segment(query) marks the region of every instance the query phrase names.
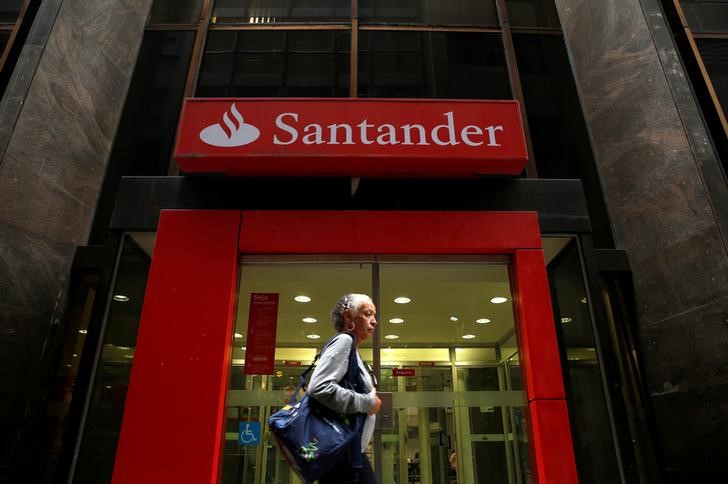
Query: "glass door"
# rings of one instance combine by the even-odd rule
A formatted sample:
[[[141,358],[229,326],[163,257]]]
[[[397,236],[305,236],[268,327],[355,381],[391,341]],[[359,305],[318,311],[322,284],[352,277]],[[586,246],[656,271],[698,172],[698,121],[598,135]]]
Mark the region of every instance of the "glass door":
[[[268,416],[286,403],[298,383],[298,377],[334,331],[329,318],[330,308],[340,296],[351,291],[372,294],[379,309],[377,335],[360,349],[363,358],[373,364],[380,382],[379,391],[391,393],[391,419],[380,418],[371,449],[367,448],[381,483],[484,483],[511,484],[530,482],[525,422],[525,398],[520,382],[509,269],[506,260],[402,261],[373,259],[352,261],[293,261],[270,259],[244,260],[241,270],[230,383],[227,399],[227,423],[222,483],[299,483],[270,437],[265,426]],[[272,374],[247,375],[244,368],[250,344],[247,340],[252,298],[257,294],[277,294],[275,362]]]

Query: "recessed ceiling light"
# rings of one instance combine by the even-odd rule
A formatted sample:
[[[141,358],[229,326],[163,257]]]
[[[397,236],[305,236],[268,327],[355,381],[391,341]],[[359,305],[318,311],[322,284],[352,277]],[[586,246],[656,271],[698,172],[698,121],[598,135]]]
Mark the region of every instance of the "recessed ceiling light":
[[[561,323],[568,323],[572,321],[572,318],[570,317],[563,317],[560,319]]]
[[[504,297],[495,297],[491,298],[490,302],[494,304],[499,304],[507,302],[508,299]]]
[[[587,299],[586,297],[582,297],[580,300],[581,303],[585,304],[587,303]]]
[[[76,358],[74,357],[78,357],[78,355],[74,353],[72,356],[72,357]]]
[[[487,318],[480,318],[475,321],[475,322],[479,324],[486,324],[491,322],[491,320]]]
[[[294,300],[298,302],[305,303],[310,302],[311,300],[311,298],[307,296],[303,295],[299,295],[294,297]]]
[[[77,332],[79,332],[79,334],[86,334],[89,332],[85,329],[81,329]]]
[[[388,335],[386,335],[385,338],[391,340],[398,339],[399,337],[398,335],[390,334]]]
[[[317,321],[317,319],[312,317],[305,317],[301,320],[305,323],[316,323]]]
[[[587,348],[587,351],[593,352],[596,351],[595,348]]]
[[[404,319],[400,318],[393,318],[388,321],[391,323],[396,324],[400,324],[404,322]]]
[[[243,337],[241,333],[235,333],[234,336],[236,338],[241,338]]]
[[[476,337],[475,335],[471,334],[467,334],[462,336],[463,339],[472,339]]]
[[[113,300],[119,302],[127,302],[131,299],[125,295],[117,294],[113,296]]]
[[[246,350],[246,346],[242,346],[241,348],[242,350]]]
[[[316,334],[308,334],[310,335],[305,336],[310,339],[319,339],[320,337],[320,335]]]
[[[450,316],[449,320],[453,322],[459,321],[458,320],[459,318],[455,316]]]
[[[411,302],[411,299],[407,297],[401,296],[403,297],[398,297],[394,299],[394,302],[400,304],[406,304]]]
[[[121,350],[125,350],[127,351],[131,349],[131,347],[123,346],[118,346],[117,348]]]

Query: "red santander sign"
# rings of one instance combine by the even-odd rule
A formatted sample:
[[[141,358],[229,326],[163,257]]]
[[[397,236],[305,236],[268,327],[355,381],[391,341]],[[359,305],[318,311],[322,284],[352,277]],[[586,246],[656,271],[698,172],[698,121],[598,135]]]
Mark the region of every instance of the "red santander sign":
[[[486,174],[517,175],[523,170],[527,155],[518,101],[351,99],[272,98],[191,98],[185,100],[174,157],[181,169],[189,173],[223,173],[233,176],[361,176],[404,177],[465,177]]]

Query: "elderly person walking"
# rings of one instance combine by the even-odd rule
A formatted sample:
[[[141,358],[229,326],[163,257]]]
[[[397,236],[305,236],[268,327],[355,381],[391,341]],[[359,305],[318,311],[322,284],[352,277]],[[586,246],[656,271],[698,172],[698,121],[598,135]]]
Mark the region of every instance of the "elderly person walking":
[[[352,348],[351,337],[353,336],[357,348],[360,343],[373,335],[377,325],[376,316],[376,309],[370,297],[363,294],[348,294],[339,299],[332,310],[332,320],[335,328],[338,333],[324,349],[312,376],[307,391],[310,397],[338,413],[346,414],[363,413],[368,415],[364,424],[361,437],[362,465],[361,469],[353,469],[351,463],[352,457],[349,452],[344,452],[325,477],[319,479],[319,484],[346,483],[377,484],[370,462],[364,452],[368,445],[374,431],[375,415],[381,407],[381,401],[377,395],[374,378],[369,368],[363,361],[357,350],[357,358],[362,386],[367,393],[359,393],[343,387],[339,384],[347,372],[349,357]]]

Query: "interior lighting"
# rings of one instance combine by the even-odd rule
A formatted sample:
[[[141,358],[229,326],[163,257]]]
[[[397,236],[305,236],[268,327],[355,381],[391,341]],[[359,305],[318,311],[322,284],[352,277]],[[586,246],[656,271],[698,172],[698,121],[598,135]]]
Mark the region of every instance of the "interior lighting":
[[[457,322],[459,318],[455,316],[450,316],[449,320],[453,322]]]
[[[244,336],[240,333],[235,333],[234,336],[236,338],[241,338]]]
[[[85,329],[81,329],[77,332],[79,332],[79,334],[86,334],[89,332]]]
[[[119,302],[127,302],[131,299],[130,298],[124,295],[121,294],[117,294],[113,296],[113,300]]]
[[[508,299],[504,297],[495,297],[491,298],[490,302],[494,304],[499,304],[507,302]]]
[[[570,317],[562,317],[560,320],[561,323],[568,323],[572,321],[572,318]]]
[[[471,334],[466,334],[462,336],[462,339],[472,339],[476,337],[475,335]]]
[[[395,324],[400,324],[404,322],[404,319],[400,318],[393,318],[389,320],[390,323]]]
[[[403,297],[398,297],[394,299],[394,302],[398,304],[406,304],[411,302],[411,299],[407,297],[401,296]]]
[[[308,334],[306,337],[310,339],[319,339],[320,337],[320,335],[313,333],[312,334]]]
[[[487,318],[480,318],[475,321],[475,322],[479,324],[487,324],[491,322],[491,320]]]
[[[399,337],[398,335],[392,334],[388,334],[390,335],[386,335],[385,338],[391,340],[398,339]]]
[[[305,317],[301,320],[305,323],[316,323],[317,321],[317,319],[312,317]]]
[[[246,346],[242,346],[241,348],[242,350],[246,350]]]
[[[294,296],[294,300],[301,303],[306,303],[311,301],[311,298],[307,296],[303,295],[299,295],[295,297]]]
[[[580,300],[580,301],[582,304],[586,304],[587,303],[587,299],[586,297],[582,297]]]

